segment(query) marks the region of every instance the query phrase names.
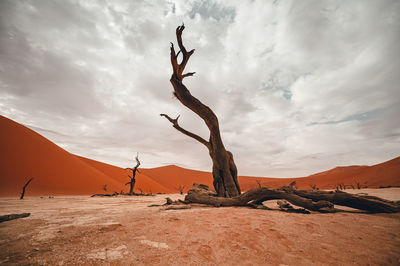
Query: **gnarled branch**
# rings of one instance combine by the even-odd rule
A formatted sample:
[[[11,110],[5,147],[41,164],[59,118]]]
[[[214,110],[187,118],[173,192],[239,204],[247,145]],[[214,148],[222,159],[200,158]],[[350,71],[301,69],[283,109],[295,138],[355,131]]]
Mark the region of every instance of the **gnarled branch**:
[[[127,176],[130,178],[130,181],[125,184],[126,185],[130,184],[130,190],[129,194],[132,195],[134,194],[134,186],[136,182],[135,175],[136,177],[136,172],[138,172],[138,167],[140,166],[140,162],[138,158],[138,153],[135,159],[137,163],[135,167],[131,168],[126,168],[124,169],[132,171],[132,176],[130,175]]]
[[[179,127],[178,120],[179,116],[178,114],[177,118],[173,119],[166,114],[161,114],[159,115],[164,117],[172,123],[173,127],[182,133],[188,136],[193,138],[198,141],[204,145],[209,149],[210,149],[210,143],[201,137],[195,134],[184,129],[180,126]]]
[[[398,203],[371,196],[354,195],[349,193],[338,191],[319,191],[297,190],[289,186],[278,189],[271,189],[264,187],[253,189],[233,198],[217,197],[216,193],[204,185],[193,184],[193,189],[189,190],[184,203],[197,203],[211,205],[219,207],[228,206],[249,206],[258,205],[265,201],[279,199],[284,199],[294,205],[302,207],[308,210],[322,212],[336,212],[340,210],[334,208],[334,204],[349,207],[374,213],[391,213],[400,212],[400,206]]]

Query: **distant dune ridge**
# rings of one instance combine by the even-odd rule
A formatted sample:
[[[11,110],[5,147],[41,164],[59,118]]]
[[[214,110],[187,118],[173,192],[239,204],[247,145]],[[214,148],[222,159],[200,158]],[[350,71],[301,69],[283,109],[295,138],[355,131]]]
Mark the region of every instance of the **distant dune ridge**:
[[[124,184],[129,181],[128,170],[72,154],[30,129],[5,117],[0,116],[0,196],[16,196],[20,194],[22,187],[30,177],[35,177],[27,189],[26,196],[75,195],[87,195],[104,192],[102,187],[106,184],[109,193],[129,190]],[[257,179],[263,186],[274,187],[279,187],[296,181],[299,188],[308,189],[315,184],[318,188],[325,189],[335,188],[337,184],[344,183],[349,189],[351,184],[356,187],[356,181],[363,187],[374,188],[390,186],[400,187],[400,156],[383,163],[371,166],[355,166],[337,167],[327,171],[300,178],[268,178],[239,176],[239,181],[243,191],[257,187]],[[140,172],[136,178],[135,191],[158,193],[179,193],[179,186],[184,186],[185,193],[193,183],[200,183],[212,186],[212,173],[187,169],[172,165],[147,169],[140,168]]]

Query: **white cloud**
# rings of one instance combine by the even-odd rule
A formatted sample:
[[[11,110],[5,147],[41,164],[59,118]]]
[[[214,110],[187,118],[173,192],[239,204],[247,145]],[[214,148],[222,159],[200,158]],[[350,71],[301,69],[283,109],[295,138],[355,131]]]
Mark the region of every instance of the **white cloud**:
[[[374,164],[399,155],[400,125],[395,122],[400,113],[398,91],[400,63],[396,58],[400,37],[399,24],[400,4],[396,1],[210,1],[170,1],[159,0],[151,2],[135,1],[100,2],[96,1],[1,1],[0,44],[0,113],[21,123],[29,125],[42,134],[71,152],[121,166],[130,165],[137,150],[141,153],[144,168],[173,163],[186,167],[207,170],[211,169],[211,162],[204,147],[173,129],[159,114],[181,115],[180,121],[182,126],[207,138],[208,132],[202,121],[173,98],[170,82],[169,42],[174,40],[175,27],[183,21],[187,27],[184,33],[184,41],[188,49],[197,49],[187,67],[189,71],[196,71],[196,75],[185,81],[192,93],[215,111],[219,118],[226,147],[234,153],[240,174],[266,176],[300,176],[345,164]]]

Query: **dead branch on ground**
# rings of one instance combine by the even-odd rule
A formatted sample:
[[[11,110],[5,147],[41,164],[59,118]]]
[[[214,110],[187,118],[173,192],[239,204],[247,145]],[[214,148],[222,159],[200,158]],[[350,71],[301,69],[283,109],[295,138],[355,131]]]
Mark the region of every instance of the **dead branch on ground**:
[[[12,214],[4,215],[0,216],[0,223],[3,222],[12,220],[16,219],[23,218],[30,216],[30,213],[23,213],[21,214]]]

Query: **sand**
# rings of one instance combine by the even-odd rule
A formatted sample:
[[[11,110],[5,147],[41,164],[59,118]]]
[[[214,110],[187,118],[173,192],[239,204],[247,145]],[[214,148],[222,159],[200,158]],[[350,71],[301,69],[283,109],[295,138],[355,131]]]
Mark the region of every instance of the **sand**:
[[[200,207],[184,210],[166,210],[162,207],[147,207],[151,204],[163,204],[167,195],[156,196],[100,198],[81,196],[58,197],[52,198],[28,197],[23,200],[12,198],[0,198],[0,215],[14,213],[31,212],[31,217],[0,223],[0,265],[11,265],[400,265],[400,214],[370,214],[346,212],[333,214],[323,214],[315,213],[308,215],[234,207],[224,208]],[[358,190],[352,191],[377,195],[393,200],[400,200],[400,188]],[[169,196],[175,199],[184,197],[174,194]]]

